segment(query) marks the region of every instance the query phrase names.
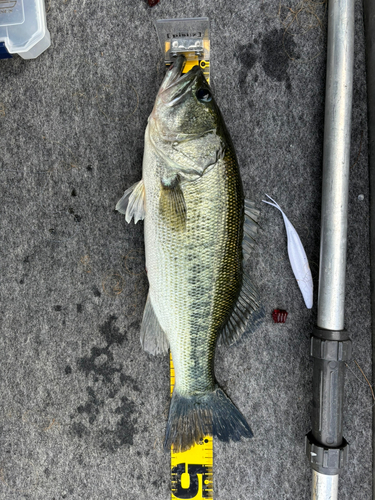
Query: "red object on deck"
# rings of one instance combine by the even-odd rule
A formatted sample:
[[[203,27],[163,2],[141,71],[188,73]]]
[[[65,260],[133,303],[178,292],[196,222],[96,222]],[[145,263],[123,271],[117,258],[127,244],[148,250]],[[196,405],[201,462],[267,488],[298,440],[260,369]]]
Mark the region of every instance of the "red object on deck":
[[[159,0],[148,0],[148,4],[151,8],[152,7],[159,3]]]
[[[284,310],[275,309],[272,314],[272,317],[275,323],[285,323],[286,320],[288,315],[288,312]]]

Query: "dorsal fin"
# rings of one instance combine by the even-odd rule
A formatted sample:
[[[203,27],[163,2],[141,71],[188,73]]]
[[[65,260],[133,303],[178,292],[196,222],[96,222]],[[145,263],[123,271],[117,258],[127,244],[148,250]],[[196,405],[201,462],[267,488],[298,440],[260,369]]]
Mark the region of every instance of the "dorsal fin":
[[[249,257],[251,252],[254,247],[256,240],[256,238],[259,227],[257,222],[259,218],[260,212],[259,210],[255,208],[255,203],[245,198],[244,203],[244,217],[243,238],[243,242],[242,246],[245,261]]]
[[[230,345],[238,341],[245,331],[252,333],[261,322],[264,316],[264,311],[261,305],[260,305],[258,292],[252,283],[248,273],[244,270],[242,286],[237,302],[233,308],[231,313],[219,337],[219,344]]]

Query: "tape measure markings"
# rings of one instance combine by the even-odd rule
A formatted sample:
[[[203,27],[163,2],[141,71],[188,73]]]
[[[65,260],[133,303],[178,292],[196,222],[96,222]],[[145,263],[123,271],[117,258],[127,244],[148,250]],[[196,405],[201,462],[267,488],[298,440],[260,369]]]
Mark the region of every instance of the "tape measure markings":
[[[194,445],[191,449],[184,452],[175,453],[171,447],[171,500],[189,499],[200,500],[213,499],[213,440],[212,436],[205,436],[201,444]],[[192,61],[187,61],[184,68],[183,73],[187,72],[196,65],[200,66],[208,83],[210,82],[210,62],[207,60],[199,60],[198,58]],[[172,356],[170,353],[170,394],[172,395],[175,382],[175,372],[173,364]]]

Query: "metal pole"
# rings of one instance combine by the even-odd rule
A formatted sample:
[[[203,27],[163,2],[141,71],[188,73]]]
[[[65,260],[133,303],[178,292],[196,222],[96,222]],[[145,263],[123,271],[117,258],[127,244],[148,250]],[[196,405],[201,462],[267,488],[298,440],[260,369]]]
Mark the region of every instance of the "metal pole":
[[[316,499],[327,498],[329,499],[338,497],[338,475],[329,476],[325,475],[313,470],[312,481],[312,499]]]
[[[370,244],[371,266],[371,295],[372,317],[372,384],[375,385],[375,4],[374,0],[364,0],[364,23],[365,27],[367,90],[368,110],[369,165],[370,183]],[[375,409],[373,409],[373,425],[372,429],[373,459],[372,469],[373,481],[373,499],[375,499]]]
[[[347,217],[350,151],[352,94],[353,83],[354,35],[354,0],[330,0],[328,18],[328,42],[324,141],[323,164],[323,187],[322,196],[320,269],[319,280],[318,311],[317,325],[323,329],[340,330],[344,329],[344,311],[347,237]]]
[[[339,472],[347,460],[348,446],[342,434],[342,421],[345,361],[349,360],[351,353],[351,342],[344,328],[345,277],[346,269],[347,221],[351,124],[352,91],[353,85],[354,28],[354,0],[329,0],[328,23],[328,35],[323,171],[320,262],[317,324],[311,339],[311,354],[314,362],[313,375],[313,396],[312,431],[307,435],[306,450],[313,471],[312,500],[336,500],[338,496],[338,482]]]

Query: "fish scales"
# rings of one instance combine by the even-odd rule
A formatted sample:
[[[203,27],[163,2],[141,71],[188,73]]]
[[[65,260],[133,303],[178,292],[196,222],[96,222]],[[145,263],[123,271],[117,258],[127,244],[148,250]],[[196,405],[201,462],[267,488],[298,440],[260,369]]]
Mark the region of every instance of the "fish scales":
[[[144,219],[145,247],[149,292],[141,327],[141,341],[145,350],[153,354],[164,353],[170,348],[175,370],[175,385],[170,407],[165,442],[167,448],[172,445],[176,451],[184,451],[207,435],[213,435],[224,441],[251,437],[252,433],[244,417],[220,388],[215,380],[214,367],[215,349],[219,339],[224,344],[234,343],[247,329],[254,330],[262,317],[257,291],[243,268],[243,262],[252,248],[259,213],[252,202],[245,200],[235,152],[220,112],[201,70],[197,66],[183,75],[184,58],[179,57],[167,73],[160,89],[146,129],[142,180],[126,191],[116,208],[125,215],[127,221]]]
[[[211,390],[215,387],[213,369],[214,352],[220,328],[229,314],[241,284],[243,194],[238,178],[237,162],[230,152],[215,164],[208,173],[193,182],[187,182],[181,186],[186,203],[186,231],[177,231],[158,216],[161,171],[163,167],[158,166],[160,158],[148,142],[146,133],[147,160],[144,164],[145,201],[146,212],[152,216],[145,218],[146,267],[150,284],[149,295],[157,317],[170,343],[176,376],[175,386],[181,395]]]

